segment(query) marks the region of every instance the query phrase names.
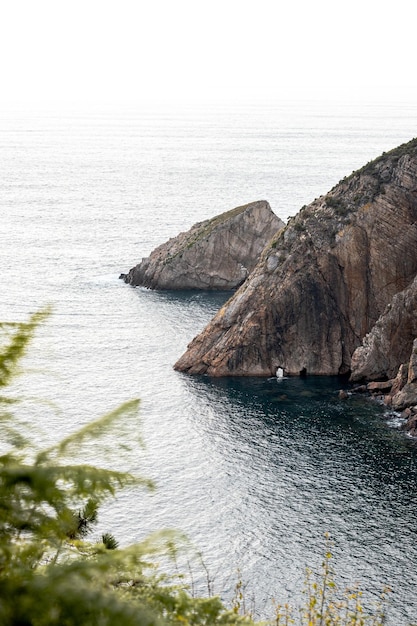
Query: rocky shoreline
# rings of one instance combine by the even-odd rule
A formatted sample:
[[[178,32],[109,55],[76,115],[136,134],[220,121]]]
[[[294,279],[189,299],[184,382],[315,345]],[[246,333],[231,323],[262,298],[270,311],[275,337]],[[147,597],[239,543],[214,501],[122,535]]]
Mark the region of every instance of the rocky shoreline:
[[[367,393],[374,399],[382,403],[396,415],[398,415],[404,422],[401,427],[410,436],[417,438],[417,339],[414,339],[411,355],[408,364],[401,364],[395,378],[379,381],[372,381],[352,387],[352,393]]]

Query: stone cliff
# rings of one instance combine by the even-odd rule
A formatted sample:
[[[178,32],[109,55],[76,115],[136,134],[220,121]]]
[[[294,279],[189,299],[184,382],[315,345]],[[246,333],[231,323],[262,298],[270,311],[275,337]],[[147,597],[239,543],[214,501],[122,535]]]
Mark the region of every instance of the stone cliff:
[[[366,390],[380,398],[387,406],[391,407],[396,411],[402,411],[404,416],[407,420],[404,427],[413,436],[417,437],[417,276],[409,287],[395,295],[393,299],[370,332],[364,338],[361,346],[356,349],[352,357],[351,381],[378,381],[368,383]]]
[[[267,201],[258,201],[236,208],[210,219],[194,225],[189,231],[182,233],[155,249],[147,258],[130,270],[127,275],[122,275],[125,281],[133,286],[143,286],[153,289],[184,289],[229,290],[234,289],[241,285],[255,265],[264,247],[285,224],[274,214]]]
[[[409,287],[417,273],[417,139],[383,155],[341,181],[328,194],[317,199],[298,213],[265,249],[251,275],[202,332],[190,343],[186,352],[175,365],[175,369],[193,374],[226,375],[274,375],[279,366],[289,375],[310,374],[336,375],[350,373],[352,354],[375,325],[395,296]],[[397,355],[373,372],[371,376],[395,372],[397,359],[403,359],[408,347],[396,346]],[[407,332],[407,345],[413,334],[415,324],[411,323]],[[386,342],[396,344],[395,336]],[[401,330],[397,334],[402,343]]]
[[[392,379],[396,376],[400,365],[408,362],[414,341],[417,336],[417,276],[412,282],[409,287],[395,295],[370,332],[364,338],[361,346],[357,348],[353,354],[351,364],[351,381]]]

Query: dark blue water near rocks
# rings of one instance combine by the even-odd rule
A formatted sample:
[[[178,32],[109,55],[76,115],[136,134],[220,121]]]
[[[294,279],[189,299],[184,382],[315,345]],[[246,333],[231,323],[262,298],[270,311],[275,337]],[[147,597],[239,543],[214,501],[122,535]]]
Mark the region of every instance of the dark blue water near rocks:
[[[176,528],[187,535],[194,548],[178,561],[182,570],[192,570],[196,590],[207,591],[206,572],[195,552],[201,552],[215,591],[230,599],[240,570],[259,615],[268,614],[271,599],[301,601],[305,566],[318,567],[325,550],[324,533],[329,532],[333,543],[334,565],[341,586],[359,581],[371,602],[386,584],[393,588],[388,624],[402,626],[417,620],[416,447],[385,415],[383,408],[358,395],[339,400],[338,390],[346,383],[335,379],[232,379],[191,378],[174,371],[172,365],[224,302],[228,294],[154,292],[130,288],[117,278],[158,245],[196,222],[243,203],[265,197],[282,220],[327,191],[351,170],[416,135],[417,113],[413,104],[375,106],[273,104],[262,107],[190,109],[47,112],[12,111],[0,114],[0,266],[2,270],[0,320],[25,320],[30,312],[51,302],[54,314],[38,334],[26,363],[27,375],[16,383],[15,394],[28,398],[17,410],[29,425],[35,443],[48,445],[128,399],[141,398],[140,420],[125,420],[116,430],[83,451],[83,461],[134,471],[153,479],[158,487],[151,495],[140,489],[124,491],[102,510],[100,529],[115,533],[123,545],[138,541],[155,529]],[[137,442],[140,433],[146,445],[143,450]]]
[[[235,378],[224,380],[203,379],[193,383],[193,392],[214,408],[215,417],[203,426],[208,436],[226,456],[229,475],[239,476],[237,489],[241,492],[238,516],[243,527],[251,527],[258,557],[267,561],[272,569],[269,580],[271,595],[281,576],[289,577],[284,585],[291,593],[294,582],[300,586],[300,563],[314,565],[321,562],[325,532],[330,533],[341,586],[360,580],[375,596],[384,585],[391,586],[393,570],[410,572],[402,579],[411,596],[400,620],[413,615],[414,605],[412,589],[416,581],[412,565],[417,557],[415,542],[416,481],[417,473],[415,444],[387,426],[383,410],[361,397],[353,396],[346,400],[339,399],[340,380],[330,378],[269,380]],[[259,512],[254,520],[253,510]]]

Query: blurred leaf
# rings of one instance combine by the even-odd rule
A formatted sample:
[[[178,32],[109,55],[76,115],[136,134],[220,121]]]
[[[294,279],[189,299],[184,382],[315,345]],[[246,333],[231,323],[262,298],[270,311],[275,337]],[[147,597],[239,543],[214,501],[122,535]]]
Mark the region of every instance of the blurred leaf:
[[[59,442],[59,443],[41,452],[38,456],[37,463],[43,463],[53,455],[59,457],[71,453],[71,451],[78,451],[79,447],[86,441],[100,437],[107,430],[118,420],[122,418],[127,418],[128,416],[137,415],[140,402],[137,398],[136,400],[128,401],[100,418],[88,424]]]

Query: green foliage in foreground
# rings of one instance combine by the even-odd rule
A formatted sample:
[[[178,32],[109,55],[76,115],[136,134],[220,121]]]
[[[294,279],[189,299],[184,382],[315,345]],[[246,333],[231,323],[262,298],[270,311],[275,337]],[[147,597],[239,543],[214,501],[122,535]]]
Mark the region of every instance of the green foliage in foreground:
[[[297,610],[287,604],[275,604],[275,615],[274,626],[287,626],[295,624],[302,626],[382,626],[385,622],[385,616],[387,593],[391,590],[387,589],[381,593],[380,601],[373,608],[371,613],[365,611],[363,604],[362,591],[355,586],[340,593],[336,584],[331,563],[332,555],[328,550],[324,556],[321,571],[316,575],[309,569],[306,575],[304,594],[306,599],[303,606]],[[329,536],[325,537],[329,544]]]
[[[121,550],[112,534],[104,534],[100,543],[93,544],[85,539],[97,520],[98,508],[105,499],[113,496],[119,488],[136,485],[152,488],[150,482],[125,473],[69,462],[72,451],[79,449],[117,421],[137,413],[139,401],[131,401],[47,449],[37,450],[24,436],[25,426],[15,418],[10,410],[16,400],[4,395],[0,397],[0,420],[2,431],[0,455],[0,625],[5,626],[84,626],[254,624],[251,618],[245,615],[242,582],[237,582],[235,599],[229,611],[217,597],[194,598],[179,580],[165,576],[158,569],[155,559],[174,552],[175,534],[167,532],[155,534],[138,544]],[[373,617],[365,615],[360,603],[360,595],[350,594],[344,602],[336,604],[331,595],[335,589],[329,566],[330,553],[325,558],[323,571],[317,582],[307,578],[306,606],[295,613],[290,607],[277,605],[274,619],[270,624],[342,625],[383,624],[383,613],[378,609]],[[0,349],[0,388],[6,389],[17,373],[20,360],[37,327],[49,313],[40,311],[26,323],[0,324],[3,343]]]
[[[45,626],[60,625],[90,625],[234,624],[245,620],[226,610],[218,598],[194,599],[178,585],[159,572],[155,562],[156,556],[173,552],[173,533],[158,533],[139,544],[119,550],[116,539],[109,534],[103,535],[101,543],[93,545],[85,539],[97,519],[98,507],[105,499],[114,495],[117,489],[140,484],[151,488],[151,483],[126,473],[68,462],[68,455],[101,434],[117,420],[124,419],[138,411],[138,401],[131,401],[68,437],[49,449],[35,450],[9,411],[15,400],[3,395],[1,402],[2,449],[0,455],[0,624]],[[0,354],[0,387],[6,388],[17,373],[19,362],[38,325],[47,315],[46,311],[33,316],[28,323],[0,325],[3,342]]]

